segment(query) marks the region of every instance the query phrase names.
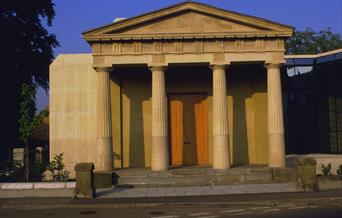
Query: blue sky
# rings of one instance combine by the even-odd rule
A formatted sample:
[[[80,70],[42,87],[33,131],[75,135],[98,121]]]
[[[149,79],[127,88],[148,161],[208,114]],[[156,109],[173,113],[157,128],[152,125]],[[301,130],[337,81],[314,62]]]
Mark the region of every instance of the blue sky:
[[[54,50],[55,57],[61,53],[86,53],[90,52],[90,46],[81,38],[81,33],[87,30],[111,23],[115,18],[130,17],[134,16],[184,1],[181,0],[127,0],[123,1],[119,0],[54,0],[55,5],[56,15],[53,26],[48,28],[50,32],[56,34],[58,40],[61,46]],[[307,27],[310,27],[317,31],[329,27],[335,32],[342,34],[342,0],[197,0],[197,1],[225,9],[263,18],[293,26],[298,30],[303,30]],[[40,89],[37,98],[38,100],[37,105],[39,109],[48,105],[48,96]]]

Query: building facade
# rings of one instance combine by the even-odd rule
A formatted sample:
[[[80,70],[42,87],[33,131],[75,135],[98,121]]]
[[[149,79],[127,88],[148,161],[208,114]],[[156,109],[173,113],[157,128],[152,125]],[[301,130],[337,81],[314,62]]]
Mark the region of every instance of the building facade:
[[[342,154],[342,90],[341,86],[342,82],[342,49],[335,50],[314,55],[286,55],[286,63],[283,68],[283,76],[282,80],[283,91],[285,124],[286,130],[287,154],[308,154],[312,153],[325,154]]]
[[[64,152],[66,166],[71,171],[77,162],[95,162],[95,169],[103,171],[109,171],[115,168],[148,167],[155,171],[165,171],[171,166],[198,165],[209,165],[216,169],[227,169],[233,166],[252,164],[266,164],[270,167],[285,167],[285,149],[281,78],[281,67],[284,62],[284,41],[293,34],[293,28],[282,24],[217,8],[200,3],[186,2],[135,17],[123,20],[83,33],[84,38],[92,47],[92,54],[59,55],[50,67],[50,155]]]

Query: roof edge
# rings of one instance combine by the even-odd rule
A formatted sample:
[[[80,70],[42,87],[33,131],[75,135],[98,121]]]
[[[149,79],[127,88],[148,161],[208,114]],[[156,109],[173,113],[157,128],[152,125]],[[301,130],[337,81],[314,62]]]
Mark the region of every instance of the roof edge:
[[[340,53],[342,53],[342,48],[338,49],[337,49],[325,52],[314,54],[306,54],[290,55],[285,55],[285,58],[289,58],[287,59],[294,58],[317,58],[326,56],[335,54]]]
[[[125,20],[118,21],[114,23],[116,24],[120,24],[131,21],[138,18],[146,16],[150,14],[156,13],[183,5],[190,4],[196,4],[202,6],[208,7],[226,12],[235,14],[237,15],[246,17],[259,20],[263,22],[266,22],[285,27],[286,28],[292,29],[293,32],[295,28],[292,26],[287,25],[277,22],[276,22],[266,19],[237,12],[221,8],[207,4],[193,1],[185,1],[175,4],[171,5],[155,10],[143,13],[139,15],[124,19]],[[85,35],[90,33],[110,26],[114,24],[113,22],[99,27],[90,29],[83,32],[82,31],[82,36],[86,36]]]

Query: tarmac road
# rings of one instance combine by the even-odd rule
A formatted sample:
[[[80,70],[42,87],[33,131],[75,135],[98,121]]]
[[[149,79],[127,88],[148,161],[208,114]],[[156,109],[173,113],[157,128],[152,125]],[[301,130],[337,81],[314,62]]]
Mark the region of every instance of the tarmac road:
[[[129,218],[133,217],[174,218],[190,217],[195,218],[238,217],[324,217],[328,218],[333,217],[342,217],[342,200],[341,189],[336,191],[312,193],[297,193],[269,194],[222,196],[209,196],[186,198],[187,197],[175,198],[145,198],[125,200],[115,199],[91,199],[91,200],[63,198],[42,198],[0,199],[0,217],[8,218],[15,217],[27,218],[32,217],[106,217],[118,217]]]

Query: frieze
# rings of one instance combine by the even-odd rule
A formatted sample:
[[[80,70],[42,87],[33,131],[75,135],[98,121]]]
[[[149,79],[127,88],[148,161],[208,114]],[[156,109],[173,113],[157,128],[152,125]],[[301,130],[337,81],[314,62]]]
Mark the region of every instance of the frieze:
[[[119,55],[128,54],[152,54],[175,53],[193,53],[216,52],[235,52],[254,51],[258,52],[267,51],[284,51],[284,40],[275,38],[273,39],[232,39],[220,40],[216,39],[208,40],[179,40],[171,41],[173,40],[147,41],[126,41],[120,42],[116,41],[112,42],[103,42],[93,43],[92,46],[93,54]]]

